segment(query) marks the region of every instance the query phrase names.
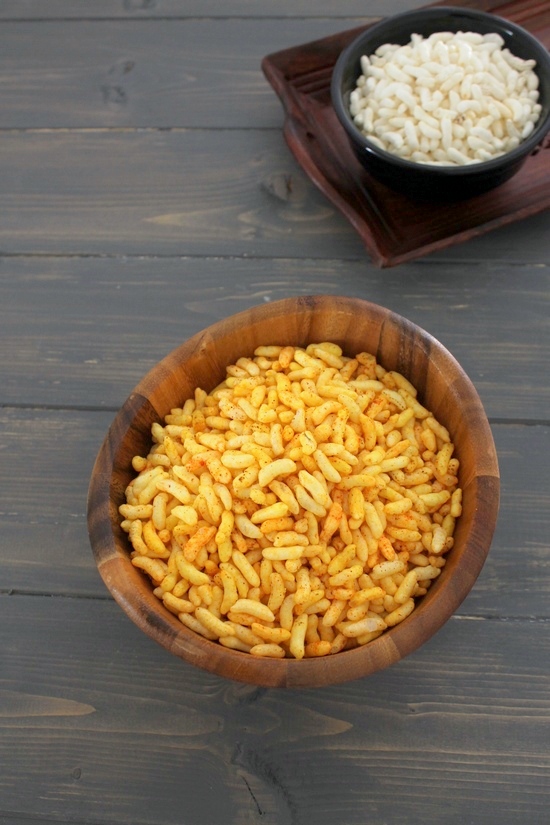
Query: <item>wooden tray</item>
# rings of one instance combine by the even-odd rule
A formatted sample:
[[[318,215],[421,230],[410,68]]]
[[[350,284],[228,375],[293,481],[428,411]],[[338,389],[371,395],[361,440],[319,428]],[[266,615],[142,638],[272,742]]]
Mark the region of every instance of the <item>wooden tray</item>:
[[[330,103],[330,83],[333,66],[342,49],[368,26],[363,26],[316,41],[268,55],[262,61],[263,72],[281,100],[285,109],[284,135],[289,147],[309,177],[355,227],[377,266],[386,267],[414,259],[540,212],[550,207],[550,186],[549,139],[531,155],[516,176],[493,191],[459,203],[431,205],[419,202],[392,191],[367,174],[355,157]],[[522,25],[548,47],[550,43],[550,5],[547,0],[517,0],[505,3],[500,0],[471,0],[460,5],[489,11]],[[436,5],[455,5],[452,0]]]

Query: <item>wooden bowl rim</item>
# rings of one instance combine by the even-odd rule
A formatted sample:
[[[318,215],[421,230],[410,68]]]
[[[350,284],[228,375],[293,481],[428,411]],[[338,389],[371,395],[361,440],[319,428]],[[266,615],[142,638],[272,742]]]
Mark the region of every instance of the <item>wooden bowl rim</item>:
[[[489,550],[498,515],[500,486],[497,455],[490,426],[481,401],[470,379],[451,353],[428,332],[397,313],[364,299],[329,295],[297,296],[253,307],[216,322],[193,335],[165,356],[140,380],[115,417],[100,448],[92,472],[88,494],[88,522],[90,541],[98,570],[111,594],[130,619],[151,638],[177,656],[208,671],[224,677],[265,687],[313,687],[339,683],[372,674],[402,659],[432,637],[452,615],[468,594],[481,571]],[[439,586],[442,576],[419,603],[410,617],[365,646],[322,658],[295,660],[258,659],[247,654],[225,648],[192,632],[162,606],[153,593],[149,581],[130,564],[126,536],[114,534],[113,519],[119,519],[112,489],[113,458],[118,454],[129,419],[137,410],[151,405],[146,394],[159,374],[172,371],[174,361],[202,351],[205,340],[229,334],[252,317],[258,322],[296,312],[306,315],[329,307],[331,312],[362,312],[398,329],[409,329],[430,345],[430,355],[440,364],[452,365],[457,393],[466,392],[474,415],[477,438],[486,446],[481,470],[475,472],[470,482],[475,489],[471,493],[484,506],[475,508],[463,551],[445,589]]]

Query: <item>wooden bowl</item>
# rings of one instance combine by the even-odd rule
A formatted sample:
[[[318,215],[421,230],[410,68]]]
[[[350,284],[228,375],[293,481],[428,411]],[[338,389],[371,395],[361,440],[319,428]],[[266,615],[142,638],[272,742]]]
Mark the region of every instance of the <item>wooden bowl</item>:
[[[261,686],[316,687],[366,676],[395,663],[427,641],[450,617],[472,588],[487,556],[497,518],[499,495],[498,463],[490,427],[476,390],[456,360],[436,339],[411,322],[389,310],[363,300],[331,296],[307,296],[261,305],[220,321],[192,337],[167,356],[142,379],[114,419],[98,455],[91,478],[88,502],[88,522],[91,543],[100,575],[117,602],[138,627],[176,656],[221,676]],[[153,595],[151,582],[130,563],[130,544],[119,524],[118,506],[124,501],[124,489],[135,474],[130,463],[135,454],[148,454],[151,425],[191,396],[197,385],[209,391],[225,377],[225,367],[261,345],[280,344],[304,345],[322,341],[336,342],[349,356],[365,350],[375,355],[384,368],[401,372],[418,389],[420,399],[449,431],[461,462],[460,484],[463,489],[463,512],[456,525],[455,542],[442,573],[409,617],[365,646],[321,658],[291,659],[262,659],[223,647],[190,631]]]

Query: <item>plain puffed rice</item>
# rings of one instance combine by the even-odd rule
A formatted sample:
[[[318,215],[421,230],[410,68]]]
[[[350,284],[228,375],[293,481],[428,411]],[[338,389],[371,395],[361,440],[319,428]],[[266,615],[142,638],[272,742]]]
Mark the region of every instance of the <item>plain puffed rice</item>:
[[[493,33],[483,35],[472,32],[439,32],[426,37],[414,33],[409,43],[403,46],[388,43],[381,46],[371,56],[361,56],[361,74],[350,96],[350,112],[357,127],[376,146],[404,159],[431,165],[465,165],[486,161],[511,151],[531,134],[541,113],[535,60],[524,60],[512,54],[499,34]]]

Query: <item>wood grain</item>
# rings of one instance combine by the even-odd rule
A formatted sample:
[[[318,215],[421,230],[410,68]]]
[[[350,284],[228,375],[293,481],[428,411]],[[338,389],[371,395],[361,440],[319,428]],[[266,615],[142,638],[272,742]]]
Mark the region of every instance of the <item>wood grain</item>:
[[[363,12],[361,17],[336,22],[330,19],[302,20],[294,18],[270,20],[240,18],[216,20],[205,18],[185,20],[127,20],[14,22],[3,25],[0,31],[0,128],[89,128],[93,127],[212,128],[280,128],[280,106],[260,70],[261,59],[268,53],[332,34],[336,28],[359,25],[371,19]],[[59,50],[60,39],[65,47]]]
[[[65,410],[18,410],[0,410],[0,440],[4,447],[0,471],[0,487],[3,491],[0,519],[0,591],[68,595],[110,599],[93,561],[86,523],[86,493],[94,461],[105,433],[113,417],[112,413],[77,413]]]
[[[217,678],[173,658],[133,627],[112,602],[1,597],[0,643],[3,650],[3,677],[0,693],[0,756],[3,766],[0,817],[12,824],[10,811],[51,821],[126,822],[129,799],[139,825],[257,823],[307,825],[313,815],[321,822],[364,823],[366,812],[374,825],[397,821],[440,825],[443,805],[446,823],[467,823],[475,806],[477,821],[545,825],[548,799],[549,638],[545,622],[472,621],[455,618],[420,651],[386,671],[342,686],[302,691],[259,690]],[[28,777],[33,776],[33,794],[28,793]],[[429,784],[429,795],[419,790]]]
[[[141,0],[48,0],[47,5],[41,0],[3,0],[0,9],[0,19],[17,20],[50,19],[54,20],[103,18],[152,20],[156,18],[183,19],[191,17],[216,18],[248,17],[255,18],[302,18],[331,17],[338,21],[346,17],[364,15],[367,8],[369,14],[382,15],[406,10],[415,6],[414,0],[366,0],[341,0],[337,7],[329,0],[319,0],[313,5],[307,0],[280,0],[275,8],[270,0],[234,0],[229,4],[221,4],[216,0]]]
[[[0,193],[0,247],[5,254],[185,255],[338,258],[368,260],[364,247],[349,224],[305,176],[285,145],[282,135],[269,130],[223,131],[216,130],[176,131],[25,132],[4,134],[0,146],[0,176],[4,184]],[[504,260],[514,238],[525,238],[524,230],[513,226],[477,245],[475,254],[467,245],[461,246],[461,259],[479,255]],[[534,220],[533,245],[523,244],[511,259],[547,263],[549,250],[543,233],[550,219],[549,213]],[[498,245],[504,237],[502,258]]]
[[[495,260],[473,265],[451,260],[440,266],[412,263],[383,273],[361,260],[262,259],[186,258],[61,258],[11,257],[0,268],[0,348],[10,355],[3,365],[4,380],[0,386],[1,404],[38,404],[117,409],[145,373],[168,352],[211,323],[252,306],[295,295],[323,292],[373,300],[412,320],[436,337],[455,355],[473,381],[490,417],[532,421],[546,420],[550,395],[546,374],[550,336],[549,308],[550,268],[536,265],[513,265]]]
[[[305,18],[328,17],[340,21],[344,18],[364,15],[366,10],[370,15],[383,16],[418,7],[419,3],[414,0],[341,0],[337,7],[329,0],[319,0],[313,5],[307,0],[280,0],[276,7],[268,0],[232,0],[231,4],[220,5],[218,0],[134,0],[50,0],[46,5],[40,0],[3,0],[0,10],[0,20],[86,20],[99,18],[152,20],[161,18],[180,19],[203,17],[212,19],[237,17],[272,18]],[[512,3],[505,0],[462,0],[460,6],[499,10],[504,13]],[[522,0],[522,5],[526,9],[540,4],[541,0]],[[454,5],[456,0],[441,0],[439,5]]]
[[[288,255],[293,235],[304,252],[333,253],[343,245],[353,254],[362,256],[362,246],[320,193],[303,180],[280,135],[270,131],[191,131],[175,132],[73,132],[4,134],[0,149],[0,174],[4,183],[0,199],[3,220],[0,229],[0,245],[5,253],[19,253],[199,255],[280,255],[282,240]],[[290,199],[271,190],[283,176],[297,181]],[[10,209],[15,199],[18,210]]]

